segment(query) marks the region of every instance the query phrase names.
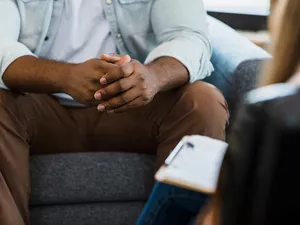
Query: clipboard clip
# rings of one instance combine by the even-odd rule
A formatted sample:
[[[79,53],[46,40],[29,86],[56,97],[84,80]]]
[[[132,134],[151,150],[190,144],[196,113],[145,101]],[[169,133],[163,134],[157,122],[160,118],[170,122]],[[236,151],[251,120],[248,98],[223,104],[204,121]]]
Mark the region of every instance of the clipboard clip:
[[[165,161],[165,165],[170,165],[171,163],[175,158],[181,150],[182,148],[183,150],[183,147],[187,145],[187,147],[192,148],[194,148],[194,145],[192,143],[188,141],[189,137],[187,136],[183,137],[182,139],[177,145],[167,158]]]

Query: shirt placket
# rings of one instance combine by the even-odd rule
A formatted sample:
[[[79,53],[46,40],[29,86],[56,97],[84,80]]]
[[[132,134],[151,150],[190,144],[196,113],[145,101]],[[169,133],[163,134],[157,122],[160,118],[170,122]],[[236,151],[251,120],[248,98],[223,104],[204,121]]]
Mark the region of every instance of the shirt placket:
[[[52,3],[53,4],[52,9],[52,11],[49,25],[47,26],[48,30],[47,28],[45,35],[41,38],[43,38],[43,42],[41,50],[39,55],[44,56],[46,56],[50,49],[52,45],[54,40],[60,24],[61,18],[63,12],[63,8],[65,0],[52,0],[51,4]]]
[[[115,43],[117,47],[118,52],[123,55],[127,54],[127,52],[128,52],[126,48],[123,40],[122,35],[119,28],[116,15],[115,7],[114,5],[116,0],[103,0],[104,4],[104,9],[107,21],[108,21],[110,25],[111,33],[115,41]]]

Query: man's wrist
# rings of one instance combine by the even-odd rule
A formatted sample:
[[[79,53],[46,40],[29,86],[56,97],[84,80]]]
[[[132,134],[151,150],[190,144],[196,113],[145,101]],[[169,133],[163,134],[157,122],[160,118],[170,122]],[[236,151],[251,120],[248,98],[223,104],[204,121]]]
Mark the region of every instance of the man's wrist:
[[[152,75],[156,78],[157,82],[158,92],[167,91],[172,90],[170,89],[176,88],[183,85],[187,83],[189,79],[189,74],[187,69],[181,62],[176,59],[172,57],[161,57],[150,63],[146,65]]]
[[[52,78],[48,78],[48,83],[49,89],[52,89],[52,92],[58,93],[62,92],[63,94],[67,90],[72,80],[72,76],[76,71],[75,66],[76,68],[76,64],[72,64],[63,62],[56,61],[44,59],[43,59],[39,62],[40,66],[39,76],[49,76]]]
[[[74,64],[70,64],[51,60],[37,58],[32,56],[23,56],[14,61],[6,70],[3,77],[4,82],[8,88],[22,92],[37,93],[50,93],[63,92],[65,86],[69,83],[71,71],[73,70]]]
[[[61,66],[64,68],[60,68],[64,71],[60,74],[56,74],[57,85],[58,91],[64,93],[68,93],[71,86],[73,77],[79,72],[77,72],[77,68],[79,64],[71,64],[67,63]]]
[[[150,64],[146,65],[146,69],[147,68],[150,75],[153,78],[154,82],[154,86],[156,87],[156,91],[157,93],[162,91],[164,86],[164,84],[162,78],[163,72],[161,68],[156,64]]]

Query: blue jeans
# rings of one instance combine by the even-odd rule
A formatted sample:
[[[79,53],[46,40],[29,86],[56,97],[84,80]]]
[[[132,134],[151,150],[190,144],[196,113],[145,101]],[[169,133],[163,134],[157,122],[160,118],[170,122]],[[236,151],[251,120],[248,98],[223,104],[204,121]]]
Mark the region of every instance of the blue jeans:
[[[201,208],[205,205],[209,197],[209,196],[198,192],[192,191],[185,189],[162,183],[156,183],[147,203],[141,215],[136,224],[137,225],[183,225],[192,224],[193,220],[198,213]]]

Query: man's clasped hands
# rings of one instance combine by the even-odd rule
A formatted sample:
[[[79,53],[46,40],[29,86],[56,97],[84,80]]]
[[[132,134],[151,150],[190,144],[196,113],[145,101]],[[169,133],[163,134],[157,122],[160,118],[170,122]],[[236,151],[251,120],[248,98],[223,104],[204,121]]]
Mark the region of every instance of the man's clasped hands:
[[[135,60],[132,60],[130,56],[122,56],[115,54],[106,54],[100,56],[100,59],[92,59],[80,64],[74,66],[69,84],[69,88],[66,92],[72,96],[77,101],[83,104],[90,105],[97,105],[98,111],[110,113],[116,113],[123,112],[129,109],[143,106],[148,104],[158,92],[158,80],[154,71],[149,67]]]

